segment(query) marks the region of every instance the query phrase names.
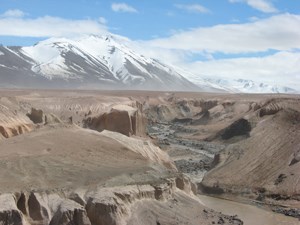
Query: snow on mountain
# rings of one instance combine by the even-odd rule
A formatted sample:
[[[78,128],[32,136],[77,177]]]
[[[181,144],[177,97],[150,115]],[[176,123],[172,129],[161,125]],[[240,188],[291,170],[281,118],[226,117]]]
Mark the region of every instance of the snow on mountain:
[[[242,93],[288,93],[290,94],[299,93],[300,91],[289,87],[277,85],[273,85],[256,81],[244,79],[230,79],[220,78],[217,76],[213,77],[213,78],[202,75],[197,75],[187,71],[180,68],[176,68],[177,71],[189,80],[198,86],[199,86],[202,91],[215,92],[219,92]]]
[[[210,82],[214,83],[218,85],[225,90],[230,92],[239,93],[239,92],[244,93],[297,93],[297,91],[291,88],[283,86],[273,85],[268,84],[259,82],[256,82],[252,80],[242,79],[227,80],[223,79],[216,79],[206,78],[207,81]]]
[[[194,74],[184,69],[174,66],[172,67],[177,71],[183,76],[198,86],[201,91],[206,92],[231,92],[231,91],[219,84],[213,80],[209,81],[211,80],[205,78],[202,76]]]
[[[122,43],[122,38],[114,35],[107,35],[101,36],[89,35],[77,39],[53,38],[40,42],[33,46],[27,47],[23,47],[20,52],[34,61],[31,68],[33,72],[42,76],[50,80],[55,79],[61,79],[69,81],[79,81],[82,83],[89,83],[95,86],[96,83],[109,83],[113,86],[117,86],[121,88],[171,90],[196,90],[197,86],[192,83],[182,76],[176,71],[170,67],[150,58],[147,58],[135,52]]]
[[[101,36],[89,35],[74,39],[60,38],[51,38],[28,47],[6,47],[0,46],[0,50],[3,54],[0,57],[0,73],[4,75],[0,77],[0,83],[10,85],[23,85],[22,79],[35,84],[30,86],[54,87],[87,88],[131,89],[160,90],[182,90],[197,91],[198,87],[194,84],[185,78],[173,68],[162,63],[157,60],[145,57],[135,52],[126,46],[126,39],[115,35],[105,35]]]
[[[29,87],[52,88],[86,88],[119,89],[164,90],[216,92],[230,92],[237,93],[241,92],[252,93],[295,93],[296,91],[288,87],[273,86],[265,83],[260,83],[250,80],[239,79],[235,80],[227,80],[196,75],[180,68],[173,66],[167,65],[157,60],[143,56],[130,48],[131,44],[130,40],[120,36],[109,34],[100,36],[92,35],[88,35],[73,39],[61,38],[52,38],[39,42],[33,46],[25,47],[10,47],[0,46],[0,86],[5,87]]]

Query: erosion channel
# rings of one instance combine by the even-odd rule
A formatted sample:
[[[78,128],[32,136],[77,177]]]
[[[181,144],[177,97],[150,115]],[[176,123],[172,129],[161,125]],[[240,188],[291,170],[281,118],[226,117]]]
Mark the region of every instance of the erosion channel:
[[[258,225],[260,221],[264,224],[299,224],[300,194],[300,101],[298,96],[260,95],[245,95],[127,91],[69,91],[1,90],[0,97],[0,225],[131,225],[175,225],[222,224],[235,225],[245,224]]]
[[[195,101],[175,100],[173,95],[168,101],[172,102],[167,106],[162,104],[148,110],[148,116],[150,119],[147,129],[149,136],[155,140],[159,147],[168,153],[179,171],[189,177],[194,183],[198,185],[198,196],[204,206],[219,212],[229,215],[237,215],[247,225],[295,225],[300,223],[299,210],[289,208],[294,204],[289,205],[290,201],[286,204],[281,205],[282,201],[276,202],[274,199],[265,197],[261,191],[256,192],[255,188],[244,191],[228,190],[218,185],[210,185],[213,187],[208,187],[202,184],[202,180],[207,173],[215,168],[222,161],[223,153],[234,146],[242,145],[244,141],[248,139],[252,128],[256,127],[259,122],[249,116],[249,112],[251,112],[251,107],[247,110],[248,116],[241,113],[243,105],[233,102],[224,103],[209,101],[199,103],[202,107],[199,112],[195,111]],[[222,116],[231,122],[219,125],[214,124]],[[240,115],[236,116],[237,109],[232,109],[238,106]],[[224,107],[219,107],[218,112],[215,111],[219,104]],[[210,108],[203,110],[203,108],[211,104]],[[236,148],[240,155],[245,154]],[[241,114],[247,119],[242,119]],[[232,173],[237,173],[237,171],[232,171]],[[229,155],[233,153],[225,153]],[[274,112],[271,115],[278,113]]]

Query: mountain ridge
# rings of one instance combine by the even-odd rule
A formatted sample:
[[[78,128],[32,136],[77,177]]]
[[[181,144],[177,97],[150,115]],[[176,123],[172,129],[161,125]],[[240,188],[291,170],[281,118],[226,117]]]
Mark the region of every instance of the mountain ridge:
[[[172,65],[168,65],[156,59],[146,57],[127,46],[130,41],[124,37],[110,34],[104,35],[85,35],[75,39],[65,38],[50,38],[39,42],[32,46],[25,47],[15,46],[0,46],[0,87],[59,88],[101,89],[148,90],[181,91],[224,92],[239,93],[243,92],[254,93],[297,93],[293,88],[275,86],[242,79],[229,81],[224,79],[215,79],[197,75]]]
[[[89,87],[100,88],[128,89],[163,90],[197,90],[198,87],[175,71],[170,67],[155,60],[141,56],[130,49],[105,36],[90,36],[78,40],[74,40],[63,38],[51,38],[28,47],[0,47],[1,54],[0,61],[1,83],[8,85],[24,86],[25,85],[17,81],[28,79],[32,81],[32,87],[35,83],[46,86],[70,87],[81,88]]]

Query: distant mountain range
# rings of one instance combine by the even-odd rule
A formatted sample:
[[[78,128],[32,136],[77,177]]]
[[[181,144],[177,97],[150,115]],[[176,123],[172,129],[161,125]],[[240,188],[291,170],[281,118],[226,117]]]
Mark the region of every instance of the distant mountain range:
[[[134,51],[127,46],[125,40],[121,37],[113,35],[105,35],[101,36],[89,35],[77,39],[57,38],[52,38],[39,42],[33,46],[27,47],[9,46],[11,47],[0,46],[0,87],[41,88],[70,88],[93,89],[127,89],[144,90],[187,91],[224,92],[234,92],[291,93],[296,91],[287,87],[275,87],[265,84],[258,84],[252,81],[244,80],[239,80],[229,81],[217,79],[209,79],[192,74],[185,71],[163,63],[155,59],[148,58]]]
[[[224,88],[230,92],[234,92],[253,93],[294,93],[298,92],[294,89],[284,86],[280,86],[274,85],[274,86],[264,83],[254,82],[253,80],[241,79],[226,80],[222,79],[206,79],[207,81],[212,82],[219,85]]]

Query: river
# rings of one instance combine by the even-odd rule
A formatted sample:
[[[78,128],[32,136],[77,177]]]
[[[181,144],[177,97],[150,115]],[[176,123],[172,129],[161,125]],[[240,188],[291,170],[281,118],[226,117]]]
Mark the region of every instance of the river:
[[[179,170],[187,175],[196,183],[201,182],[202,178],[207,171],[205,168],[199,167],[195,167],[194,164],[199,164],[199,160],[204,160],[209,164],[213,159],[214,154],[220,151],[225,147],[224,145],[200,141],[185,140],[184,138],[176,136],[176,131],[185,129],[181,127],[174,130],[174,126],[162,124],[157,124],[149,128],[149,133],[162,141],[167,141],[169,150],[168,152]],[[300,225],[300,221],[296,218],[290,217],[261,208],[257,206],[245,204],[241,203],[217,198],[202,195],[198,195],[199,199],[206,207],[223,213],[229,215],[237,215],[244,223],[244,225]],[[186,171],[186,169],[190,169],[190,171]]]
[[[198,195],[199,198],[203,205],[214,210],[221,212],[224,214],[233,215],[237,215],[244,223],[244,225],[300,225],[299,219],[293,218],[264,209],[257,206],[245,204],[227,200],[206,196],[202,195]]]

